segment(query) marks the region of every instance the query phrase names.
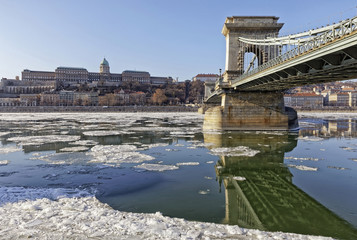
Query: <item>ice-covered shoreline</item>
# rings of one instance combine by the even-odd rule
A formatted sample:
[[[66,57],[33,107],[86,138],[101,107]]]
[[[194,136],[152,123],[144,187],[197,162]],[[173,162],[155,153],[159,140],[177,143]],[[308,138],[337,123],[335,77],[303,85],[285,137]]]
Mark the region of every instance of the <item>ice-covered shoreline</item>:
[[[83,190],[59,189],[31,189],[19,187],[1,187],[0,191],[2,198],[0,204],[0,239],[22,239],[26,238],[41,239],[300,239],[332,239],[323,237],[277,232],[270,232],[241,228],[237,226],[191,221],[163,216],[160,212],[149,214],[124,212],[115,210],[106,204],[101,202],[92,195]]]

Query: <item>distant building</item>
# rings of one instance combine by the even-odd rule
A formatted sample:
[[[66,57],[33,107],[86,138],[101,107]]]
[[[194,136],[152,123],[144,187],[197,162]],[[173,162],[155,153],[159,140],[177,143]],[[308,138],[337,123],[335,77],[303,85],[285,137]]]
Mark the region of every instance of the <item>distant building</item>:
[[[85,92],[65,91],[61,91],[57,94],[59,94],[59,104],[62,106],[97,106],[98,104],[98,93],[96,92]]]
[[[151,85],[156,85],[156,86],[168,84],[175,83],[177,83],[176,79],[175,81],[170,77],[150,77]]]
[[[40,99],[40,105],[45,106],[58,106],[60,101],[59,94],[58,92],[45,92],[41,94]]]
[[[98,86],[108,85],[113,86],[119,86],[120,84],[121,82],[134,81],[145,84],[150,84],[157,85],[171,83],[174,81],[171,77],[151,77],[149,72],[139,71],[134,71],[126,70],[121,73],[110,73],[110,69],[109,62],[104,58],[102,62],[100,63],[99,72],[88,72],[88,70],[84,68],[64,67],[58,67],[54,72],[42,71],[34,71],[26,69],[22,72],[22,81],[39,81],[44,82],[51,81],[55,81],[59,84],[66,85],[74,85],[82,83],[97,83]],[[119,84],[113,84],[118,82]]]
[[[81,83],[88,82],[89,76],[88,77],[89,74],[87,70],[83,68],[62,67],[58,67],[55,71],[55,79],[56,81],[65,82],[72,82]]]
[[[331,106],[350,106],[350,102],[349,104],[350,98],[349,93],[341,92],[336,92],[338,93],[333,93],[329,94],[328,99],[328,104]]]
[[[298,93],[284,96],[284,101],[286,106],[294,107],[298,107],[317,108],[321,108],[323,105],[323,96],[321,95],[317,95],[316,93],[310,92],[312,93]]]
[[[198,74],[191,80],[195,81],[199,81],[197,80],[204,82],[216,82],[216,81],[219,77],[219,75],[217,74]]]
[[[127,70],[122,72],[122,81],[126,82],[131,81],[136,81],[140,83],[143,83],[150,84],[150,75],[148,72],[140,71],[131,71]]]
[[[356,107],[357,105],[357,93],[355,90],[354,92],[350,92],[349,94],[350,100],[349,98],[350,106],[352,107]]]
[[[11,94],[19,96],[19,94],[31,94],[40,93],[46,91],[50,91],[54,89],[55,89],[55,81],[48,81],[44,82],[38,81],[23,81],[14,79],[10,79],[2,78],[0,84],[0,91],[3,93],[7,94]]]
[[[290,94],[288,95],[284,95],[284,105],[288,107],[292,107],[291,101],[291,97],[292,98]]]
[[[0,98],[0,106],[20,106],[20,98]]]
[[[55,81],[56,79],[56,74],[55,72],[43,71],[34,71],[26,69],[22,71],[22,80],[25,81]]]
[[[20,102],[21,106],[37,106],[40,99],[40,96],[37,94],[20,94]]]

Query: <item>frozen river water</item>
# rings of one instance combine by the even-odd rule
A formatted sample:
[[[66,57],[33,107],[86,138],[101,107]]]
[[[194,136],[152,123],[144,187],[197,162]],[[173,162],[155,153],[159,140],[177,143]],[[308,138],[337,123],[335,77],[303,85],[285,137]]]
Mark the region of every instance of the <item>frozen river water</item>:
[[[4,114],[0,115],[0,204],[2,213],[11,214],[6,206],[24,200],[40,201],[34,205],[42,209],[46,203],[39,199],[59,200],[52,202],[58,204],[62,201],[74,207],[73,197],[77,197],[78,205],[84,208],[105,203],[115,210],[137,213],[161,213],[166,216],[195,221],[236,225],[249,229],[260,229],[264,231],[277,231],[326,236],[348,239],[357,239],[357,153],[357,114],[300,114],[301,130],[297,133],[267,132],[202,132],[203,115],[191,113],[37,113]],[[29,205],[11,205],[11,209],[23,212]],[[30,227],[42,226],[42,222],[30,222]],[[229,234],[239,234],[231,229],[225,230]],[[12,232],[4,228],[0,233]],[[157,214],[155,220],[160,219],[163,215]],[[166,238],[176,238],[173,233]],[[118,213],[106,211],[107,215]],[[37,234],[30,231],[25,234]]]

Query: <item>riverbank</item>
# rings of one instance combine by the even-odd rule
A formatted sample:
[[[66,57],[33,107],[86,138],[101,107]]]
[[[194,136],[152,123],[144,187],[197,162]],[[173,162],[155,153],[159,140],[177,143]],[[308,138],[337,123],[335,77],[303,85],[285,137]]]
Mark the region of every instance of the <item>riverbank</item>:
[[[109,106],[51,106],[29,106],[25,107],[21,106],[17,106],[5,107],[0,107],[0,112],[197,112],[199,107],[181,106]]]
[[[198,106],[0,106],[0,112],[197,112],[199,108]],[[357,113],[357,108],[325,107],[321,109],[295,108],[294,109],[299,113]]]

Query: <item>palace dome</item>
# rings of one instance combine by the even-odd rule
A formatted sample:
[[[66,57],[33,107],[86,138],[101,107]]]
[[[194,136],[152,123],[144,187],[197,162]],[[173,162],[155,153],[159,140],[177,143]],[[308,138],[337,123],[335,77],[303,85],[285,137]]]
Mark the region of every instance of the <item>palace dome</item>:
[[[101,61],[101,65],[105,65],[109,66],[109,62],[104,58],[102,62]]]

